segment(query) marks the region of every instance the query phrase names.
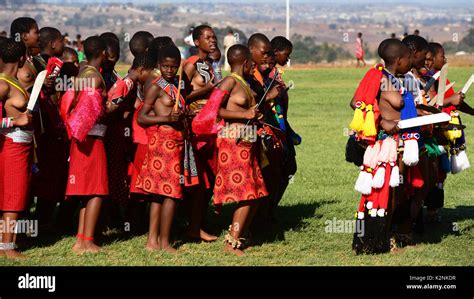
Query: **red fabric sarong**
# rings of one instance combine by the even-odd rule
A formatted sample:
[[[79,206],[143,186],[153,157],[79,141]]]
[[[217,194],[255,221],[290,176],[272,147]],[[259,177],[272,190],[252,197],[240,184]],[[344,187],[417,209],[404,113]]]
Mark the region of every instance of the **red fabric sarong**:
[[[162,125],[148,129],[149,142],[145,158],[140,173],[137,178],[136,187],[146,192],[171,198],[179,199],[183,199],[183,189],[184,185],[181,184],[181,176],[183,172],[183,167],[182,162],[184,154],[184,139],[183,132],[178,131],[167,125]]]
[[[143,190],[136,187],[138,176],[141,170],[145,160],[146,154],[148,150],[148,145],[146,144],[141,144],[139,143],[136,150],[133,163],[131,167],[131,174],[130,193],[147,194]]]
[[[28,193],[31,174],[32,147],[32,143],[14,143],[12,139],[0,134],[0,211],[4,211],[19,212],[23,211],[27,208],[28,200]]]
[[[108,195],[109,193],[108,187],[107,164],[105,150],[103,141],[99,138],[91,136],[87,136],[84,142],[80,142],[75,139],[71,140],[69,174],[68,178],[66,194],[68,196],[102,195]]]
[[[235,138],[217,138],[217,144],[218,150],[217,173],[214,189],[214,203],[217,205],[225,203],[236,202],[257,199],[267,196],[268,194],[263,178],[257,156],[257,144],[244,141],[237,144]]]
[[[356,43],[356,58],[359,59],[363,59],[365,53],[364,52],[362,41],[360,38],[357,38]]]

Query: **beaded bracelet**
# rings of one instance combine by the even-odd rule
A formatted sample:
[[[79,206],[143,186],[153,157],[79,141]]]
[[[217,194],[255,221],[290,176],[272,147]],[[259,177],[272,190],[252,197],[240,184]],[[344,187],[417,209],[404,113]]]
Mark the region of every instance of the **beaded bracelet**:
[[[11,243],[0,243],[0,251],[11,250],[17,249],[16,248],[16,244],[13,242],[9,242]]]
[[[6,118],[2,118],[1,126],[0,128],[9,128],[13,127],[13,117],[8,117]]]

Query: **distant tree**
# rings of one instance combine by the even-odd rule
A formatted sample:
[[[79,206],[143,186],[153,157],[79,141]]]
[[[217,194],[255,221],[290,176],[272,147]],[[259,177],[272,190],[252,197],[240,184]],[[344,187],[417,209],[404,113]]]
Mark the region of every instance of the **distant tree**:
[[[466,36],[461,40],[460,45],[459,43],[460,48],[463,48],[467,50],[473,50],[474,48],[474,28],[471,28]]]
[[[445,51],[445,53],[449,53],[450,54],[454,53],[458,51],[459,45],[457,43],[450,41],[451,42],[447,42],[443,43],[443,47]]]
[[[443,43],[443,47],[446,53],[451,54],[452,54],[459,51],[474,52],[474,28],[470,28],[468,34],[458,43],[452,41]]]

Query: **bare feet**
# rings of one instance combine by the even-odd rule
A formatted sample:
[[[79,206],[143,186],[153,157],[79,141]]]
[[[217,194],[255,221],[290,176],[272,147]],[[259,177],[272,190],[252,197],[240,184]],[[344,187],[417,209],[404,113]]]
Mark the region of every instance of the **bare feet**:
[[[100,251],[101,249],[102,248],[91,241],[85,241],[87,250],[87,252],[96,253]]]
[[[161,246],[161,250],[162,250],[169,253],[174,254],[178,253],[177,252],[177,249],[174,248],[168,244]]]
[[[76,242],[72,249],[77,255],[80,255],[86,252],[94,253],[98,253],[101,249],[102,248],[98,246],[91,241],[85,241],[85,240],[81,242]]]
[[[15,250],[5,250],[4,253],[5,253],[5,257],[11,259],[21,259],[26,258],[26,256],[19,252]]]
[[[231,244],[226,243],[224,248],[224,252],[226,252],[234,254],[238,256],[242,256],[245,255],[244,251],[240,250],[242,249],[237,249],[233,248]]]
[[[157,251],[161,250],[160,249],[160,247],[159,243],[155,242],[147,242],[146,246],[145,247],[146,250],[150,252]]]
[[[399,249],[396,239],[393,237],[391,237],[390,240],[390,253],[395,254],[399,253],[403,250],[400,248]]]
[[[76,239],[76,241],[72,248],[72,250],[76,253],[78,252],[76,251],[82,247],[82,240],[78,239]]]
[[[217,240],[218,238],[219,237],[210,234],[201,229],[200,228],[199,236],[198,234],[189,232],[187,233],[188,237],[193,238],[191,239],[201,240],[205,242],[212,242]]]

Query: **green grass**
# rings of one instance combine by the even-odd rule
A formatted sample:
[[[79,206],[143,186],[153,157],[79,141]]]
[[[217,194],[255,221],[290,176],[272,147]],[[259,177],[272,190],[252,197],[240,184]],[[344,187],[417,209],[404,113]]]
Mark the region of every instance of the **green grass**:
[[[50,235],[28,240],[33,245],[23,252],[29,257],[21,261],[0,260],[0,265],[97,265],[164,265],[168,266],[241,265],[389,265],[474,265],[474,203],[474,169],[455,175],[449,175],[446,186],[445,208],[441,211],[442,223],[429,229],[416,246],[407,247],[397,254],[364,255],[356,256],[351,250],[352,234],[325,233],[325,221],[335,218],[342,220],[352,219],[360,198],[353,186],[358,172],[355,166],[344,161],[344,153],[348,124],[353,116],[348,104],[365,70],[345,69],[288,70],[284,74],[286,80],[293,80],[296,86],[290,93],[291,100],[289,118],[295,130],[303,136],[303,142],[297,149],[298,170],[293,183],[289,186],[279,209],[280,226],[255,235],[258,245],[249,249],[245,257],[237,257],[223,253],[223,237],[230,220],[233,206],[226,206],[220,218],[209,212],[209,223],[211,232],[221,235],[219,241],[211,244],[184,243],[179,248],[179,253],[175,256],[163,253],[149,253],[144,250],[146,234],[128,239],[119,234],[108,236],[103,247],[103,252],[96,255],[88,254],[78,257],[70,250],[75,238]],[[458,82],[455,89],[459,90],[472,72],[474,68],[450,68],[450,80]],[[467,146],[474,144],[474,119],[464,115],[463,121],[467,126]],[[179,241],[183,228],[182,221],[177,221],[176,228]],[[467,102],[474,105],[474,93],[472,88],[467,97]],[[474,168],[474,149],[468,147],[468,154]],[[452,231],[453,223],[457,223],[458,231]],[[38,247],[35,242],[42,242]]]

